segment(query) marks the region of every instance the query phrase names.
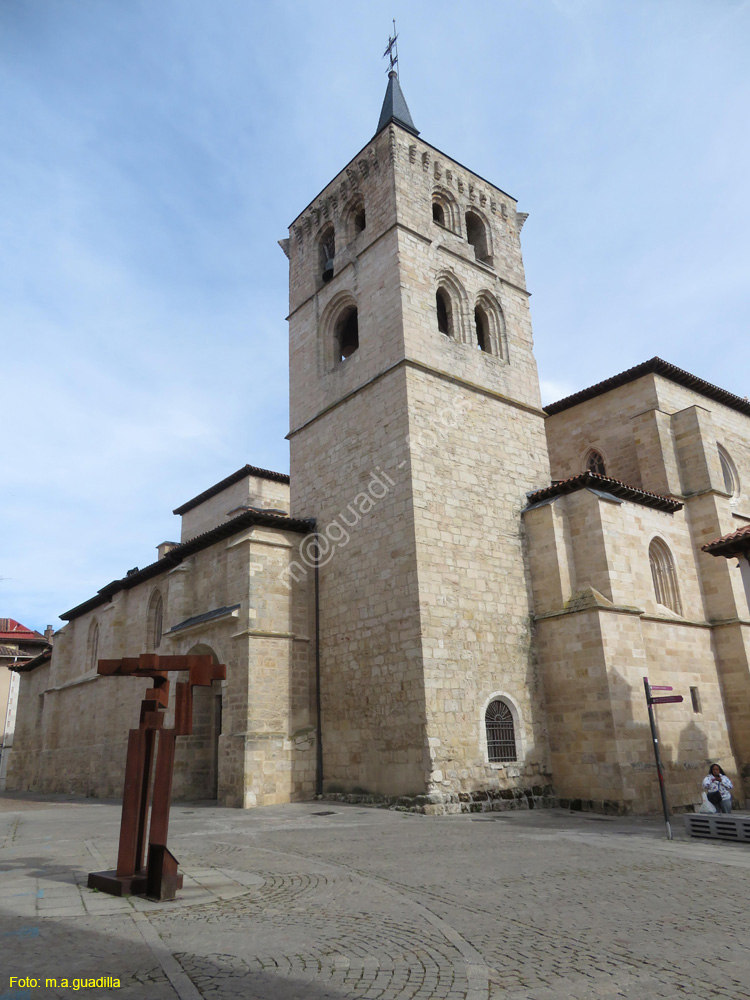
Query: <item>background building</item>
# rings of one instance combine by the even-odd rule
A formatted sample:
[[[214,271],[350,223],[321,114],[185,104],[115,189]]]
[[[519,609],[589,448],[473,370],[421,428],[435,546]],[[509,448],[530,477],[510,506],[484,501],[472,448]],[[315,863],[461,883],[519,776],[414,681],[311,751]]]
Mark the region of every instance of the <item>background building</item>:
[[[0,792],[5,788],[8,754],[13,742],[19,685],[19,676],[12,668],[22,665],[32,660],[40,653],[49,649],[52,636],[52,627],[48,627],[44,635],[28,628],[12,618],[0,618],[0,726]]]

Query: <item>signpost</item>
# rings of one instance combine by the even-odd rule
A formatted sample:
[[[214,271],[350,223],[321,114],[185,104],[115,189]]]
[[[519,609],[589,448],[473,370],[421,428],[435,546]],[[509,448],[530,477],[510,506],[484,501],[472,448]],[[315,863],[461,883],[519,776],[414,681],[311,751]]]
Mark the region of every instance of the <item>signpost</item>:
[[[653,706],[655,704],[680,703],[684,697],[677,695],[653,697],[652,691],[673,691],[672,686],[650,686],[647,676],[643,678],[653,745],[661,797],[668,839],[673,840],[672,830],[669,819],[669,812],[666,795],[663,770],[659,748],[659,742]]]

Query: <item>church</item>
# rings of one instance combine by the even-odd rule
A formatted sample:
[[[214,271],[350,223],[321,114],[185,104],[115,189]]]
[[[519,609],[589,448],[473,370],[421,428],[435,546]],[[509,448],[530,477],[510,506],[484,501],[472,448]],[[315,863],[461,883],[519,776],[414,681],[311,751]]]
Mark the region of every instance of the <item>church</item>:
[[[113,581],[66,614],[51,653],[17,666],[21,683],[14,744],[8,760],[7,789],[120,796],[128,729],[136,726],[144,681],[97,675],[98,658],[207,652],[226,667],[226,680],[196,691],[193,734],[178,741],[174,794],[242,808],[309,799],[319,794],[436,814],[563,805],[612,813],[647,813],[660,807],[643,681],[672,688],[684,701],[659,707],[658,721],[669,803],[678,811],[696,806],[709,759],[723,765],[742,804],[750,774],[750,608],[731,549],[709,546],[750,526],[750,403],[656,357],[545,408],[541,404],[521,246],[524,214],[513,197],[420,138],[393,70],[374,137],[296,217],[280,244],[289,261],[290,476],[246,465],[179,507],[180,541],[159,544],[157,561]]]

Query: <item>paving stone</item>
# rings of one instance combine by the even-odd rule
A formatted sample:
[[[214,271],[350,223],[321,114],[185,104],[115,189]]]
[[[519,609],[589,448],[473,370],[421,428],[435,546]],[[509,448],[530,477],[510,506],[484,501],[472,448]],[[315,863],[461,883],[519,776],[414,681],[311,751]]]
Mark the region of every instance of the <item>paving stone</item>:
[[[502,823],[472,823],[470,817],[430,818],[337,805],[333,824],[310,823],[316,803],[252,810],[202,809],[198,815],[174,815],[170,843],[191,886],[170,903],[112,897],[75,886],[95,864],[82,842],[91,838],[103,813],[118,807],[74,805],[24,809],[24,803],[0,797],[0,844],[12,820],[20,837],[35,841],[33,856],[0,848],[0,907],[0,995],[9,989],[9,976],[116,976],[123,984],[112,997],[155,1000],[179,997],[180,982],[215,1000],[503,1000],[670,1000],[746,1000],[750,994],[746,884],[750,850],[742,845],[705,845],[683,839],[666,843],[659,824],[630,818],[602,825],[560,812],[516,814]],[[76,848],[53,839],[63,808],[67,836],[77,833]],[[112,852],[116,823],[94,844],[103,857]],[[73,990],[38,990],[39,999],[74,996]],[[63,886],[48,877],[74,879]],[[15,864],[25,858],[25,875]],[[199,836],[207,823],[212,836]]]

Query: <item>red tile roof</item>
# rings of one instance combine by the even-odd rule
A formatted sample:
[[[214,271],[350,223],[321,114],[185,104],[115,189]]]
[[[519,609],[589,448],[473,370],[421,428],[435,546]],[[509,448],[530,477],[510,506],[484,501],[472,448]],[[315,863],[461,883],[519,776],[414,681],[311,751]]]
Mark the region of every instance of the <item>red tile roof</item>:
[[[591,488],[608,493],[618,498],[672,513],[681,509],[683,504],[669,498],[634,487],[600,474],[588,471],[527,494],[530,506],[552,498],[587,488]]]
[[[712,541],[702,546],[702,550],[712,555],[728,557],[750,552],[750,523],[733,532]]]
[[[10,669],[18,673],[23,672],[29,672],[41,665],[50,661],[52,654],[52,648],[49,647],[31,659],[11,665]]]
[[[9,618],[0,618],[0,642],[24,640],[44,640],[44,636],[38,632],[30,629],[13,619]]]

